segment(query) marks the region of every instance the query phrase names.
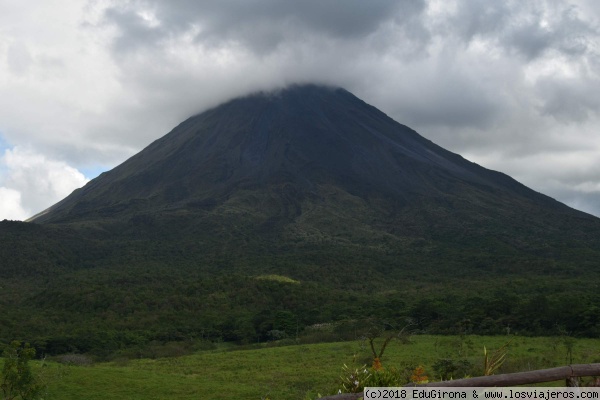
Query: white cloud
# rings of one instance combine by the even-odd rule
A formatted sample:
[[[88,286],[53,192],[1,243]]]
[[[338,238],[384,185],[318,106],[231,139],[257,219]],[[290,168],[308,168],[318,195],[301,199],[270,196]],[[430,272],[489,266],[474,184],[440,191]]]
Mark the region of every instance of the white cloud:
[[[45,209],[70,194],[73,190],[82,186],[88,181],[82,173],[62,161],[53,160],[32,151],[15,147],[11,149],[6,149],[4,154],[0,161],[3,176],[0,176],[0,200],[1,218],[21,220],[31,216]]]
[[[8,142],[18,145],[32,146],[53,158],[66,158],[71,162],[84,163],[92,152],[97,160],[108,159],[111,163],[123,156],[123,151],[115,151],[118,145],[108,144],[99,136],[90,138],[89,129],[105,119],[106,107],[122,94],[117,77],[118,73],[106,48],[110,43],[111,31],[106,29],[98,30],[90,26],[97,17],[97,10],[91,6],[86,7],[84,2],[65,0],[48,0],[37,4],[33,7],[25,7],[22,2],[13,1],[3,2],[0,17],[0,93],[0,130]],[[131,149],[125,149],[125,153],[131,153]]]
[[[22,207],[21,202],[21,193],[16,190],[3,187],[0,187],[0,220],[8,219],[9,220],[21,220],[26,219],[29,215],[27,211]]]

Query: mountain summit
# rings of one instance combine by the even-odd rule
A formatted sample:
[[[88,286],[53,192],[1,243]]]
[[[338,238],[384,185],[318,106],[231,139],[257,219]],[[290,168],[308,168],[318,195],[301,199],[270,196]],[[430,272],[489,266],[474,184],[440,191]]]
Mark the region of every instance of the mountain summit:
[[[332,187],[365,202],[384,201],[387,212],[395,214],[404,206],[410,208],[435,202],[447,207],[462,209],[476,207],[478,215],[486,207],[500,207],[510,214],[516,211],[510,208],[539,207],[570,213],[567,207],[527,188],[506,175],[485,169],[436,145],[343,89],[310,85],[303,85],[269,93],[259,93],[233,100],[186,120],[169,133],[114,169],[101,175],[54,206],[31,219],[40,223],[115,218],[126,216],[214,208],[243,193],[270,191],[276,202],[291,203],[293,210],[286,206],[285,217],[294,218],[302,214],[302,202],[322,200]]]

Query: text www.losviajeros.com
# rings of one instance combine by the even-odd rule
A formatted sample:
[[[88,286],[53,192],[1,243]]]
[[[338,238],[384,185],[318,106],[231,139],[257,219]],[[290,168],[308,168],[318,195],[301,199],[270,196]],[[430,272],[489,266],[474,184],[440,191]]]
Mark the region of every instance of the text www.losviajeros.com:
[[[493,388],[485,387],[452,387],[446,388],[424,387],[407,388],[397,387],[366,387],[364,390],[364,399],[399,399],[408,400],[413,399],[452,400],[456,399],[475,400],[498,399],[523,400],[553,400],[600,399],[600,388],[594,387],[579,388],[573,387],[497,387]]]

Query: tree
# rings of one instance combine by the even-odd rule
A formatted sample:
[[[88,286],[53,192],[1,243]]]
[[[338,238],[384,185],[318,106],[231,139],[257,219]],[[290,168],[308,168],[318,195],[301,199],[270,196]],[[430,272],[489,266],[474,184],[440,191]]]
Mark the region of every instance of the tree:
[[[13,341],[10,345],[6,347],[3,353],[4,361],[4,365],[2,372],[0,388],[3,400],[32,400],[41,398],[45,385],[40,382],[34,375],[28,363],[35,355],[35,350],[27,343],[23,345],[18,341]]]
[[[375,347],[375,339],[383,335],[386,327],[372,327],[366,335],[366,339],[368,340],[373,356],[373,361],[372,368],[376,371],[380,371],[384,368],[381,363],[381,359],[387,346],[392,340],[396,338],[400,340],[404,343],[408,342],[409,333],[408,328],[414,324],[412,321],[408,321],[406,325],[398,332],[390,331],[391,333],[386,336],[378,352]]]

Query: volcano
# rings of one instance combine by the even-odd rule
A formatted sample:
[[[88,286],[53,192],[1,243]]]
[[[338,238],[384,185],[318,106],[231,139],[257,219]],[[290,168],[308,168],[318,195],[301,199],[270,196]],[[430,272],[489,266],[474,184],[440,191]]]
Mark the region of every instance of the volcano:
[[[0,292],[6,322],[29,318],[26,322],[0,325],[0,338],[38,338],[48,353],[87,351],[103,353],[132,345],[198,338],[252,343],[283,335],[297,335],[310,324],[382,318],[389,322],[409,318],[431,332],[456,333],[457,326],[480,333],[503,334],[506,328],[544,336],[560,325],[566,331],[592,336],[600,334],[598,281],[600,252],[600,220],[530,189],[506,175],[477,165],[435,144],[341,88],[301,85],[275,91],[257,93],[233,100],[192,117],[114,169],[104,173],[28,222],[0,222],[0,276],[6,289]]]
[[[370,247],[395,252],[437,243],[468,260],[480,252],[497,253],[510,257],[529,252],[554,255],[568,237],[579,241],[570,247],[596,241],[589,232],[597,232],[600,220],[526,187],[505,174],[484,168],[442,148],[341,88],[300,85],[272,92],[262,92],[235,99],[190,118],[122,164],[98,177],[57,204],[33,218],[33,222],[43,224],[108,224],[125,239],[146,235],[185,240],[196,238],[202,243],[211,243],[206,252],[222,249],[282,253],[281,249],[300,248],[318,243],[343,252]]]
[[[190,118],[119,166],[95,179],[54,206],[31,219],[39,224],[130,217],[137,215],[214,209],[243,194],[269,198],[276,203],[279,217],[292,221],[305,213],[302,203],[322,204],[330,192],[342,193],[370,208],[383,202],[389,215],[401,214],[403,210],[426,209],[434,203],[445,210],[473,211],[472,215],[461,215],[466,221],[501,214],[515,215],[520,220],[534,209],[587,219],[591,218],[528,188],[504,174],[486,169],[438,146],[343,89],[310,85],[304,85],[267,93],[260,93],[237,99]]]

